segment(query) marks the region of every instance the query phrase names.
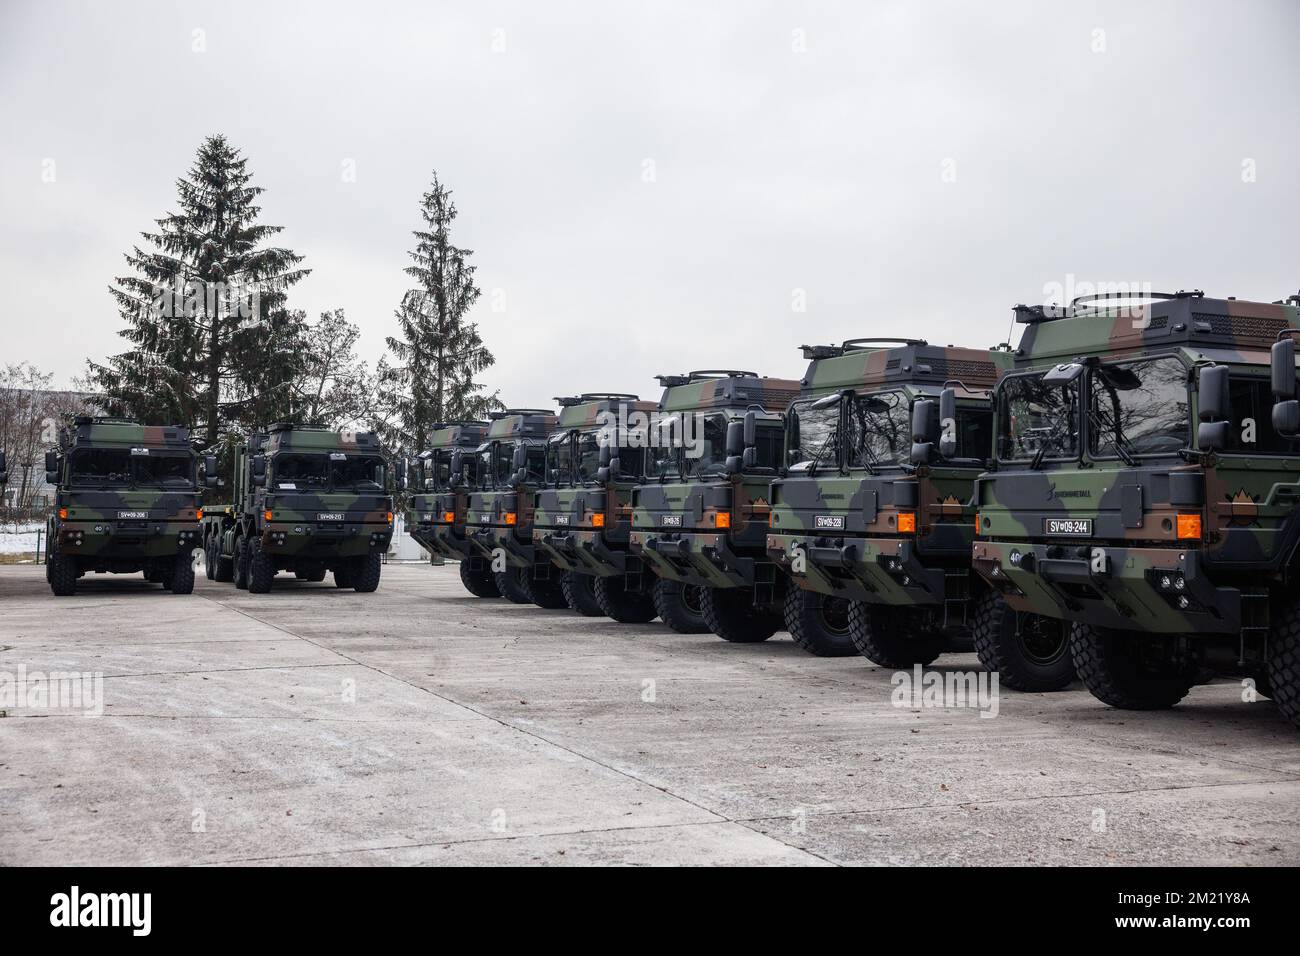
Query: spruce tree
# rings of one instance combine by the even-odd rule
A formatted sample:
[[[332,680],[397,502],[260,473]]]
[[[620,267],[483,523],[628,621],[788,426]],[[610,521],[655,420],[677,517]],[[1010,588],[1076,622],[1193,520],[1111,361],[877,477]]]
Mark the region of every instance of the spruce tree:
[[[420,209],[425,228],[414,231],[417,246],[409,253],[414,263],[404,270],[419,284],[406,292],[396,313],[400,336],[386,338],[394,360],[385,370],[385,397],[392,410],[392,425],[385,437],[390,446],[412,455],[426,448],[435,422],[478,418],[502,406],[496,392],[486,395],[475,377],[494,363],[494,356],[484,347],[476,324],[466,317],[481,292],[474,284],[475,267],[467,262],[473,251],[453,245],[449,232],[458,212],[449,192],[439,181],[435,171],[431,189],[423,195]]]
[[[211,446],[231,431],[266,424],[290,409],[292,385],[300,371],[304,325],[301,316],[285,310],[286,291],[310,271],[296,268],[302,257],[287,249],[264,244],[284,227],[259,224],[261,187],[251,185],[246,158],[220,134],[205,138],[188,173],[177,181],[179,210],[157,220],[158,231],[141,233],[151,249],[134,248],[125,258],[136,274],[118,278],[110,289],[126,327],[120,333],[131,347],[102,364],[89,363],[89,381],[101,392],[107,409],[148,423],[188,423]]]

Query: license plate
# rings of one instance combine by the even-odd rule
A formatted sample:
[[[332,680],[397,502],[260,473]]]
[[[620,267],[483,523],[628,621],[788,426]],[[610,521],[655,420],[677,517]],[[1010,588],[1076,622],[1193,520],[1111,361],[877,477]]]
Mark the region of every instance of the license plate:
[[[1045,518],[1044,523],[1044,534],[1051,536],[1092,536],[1092,519],[1075,519]]]
[[[845,520],[844,516],[838,515],[817,515],[815,518],[815,528],[819,530],[843,530],[845,525]]]
[[[481,513],[479,517],[479,522],[484,524],[489,523],[490,519],[490,513]]]
[[[567,514],[560,514],[555,517],[555,523],[558,525],[569,525],[570,523],[571,516]]]
[[[664,515],[662,518],[662,525],[668,527],[682,527],[682,515]]]
[[[341,513],[318,513],[317,520],[320,521],[328,521],[332,522],[336,521],[340,522],[345,520],[345,515]]]
[[[147,519],[149,515],[147,511],[119,511],[117,514],[118,519],[134,520]]]

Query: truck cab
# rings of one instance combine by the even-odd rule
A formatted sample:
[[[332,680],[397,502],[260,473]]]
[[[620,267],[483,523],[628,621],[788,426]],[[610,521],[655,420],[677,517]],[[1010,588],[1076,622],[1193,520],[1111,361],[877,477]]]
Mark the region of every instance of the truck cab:
[[[784,411],[799,391],[799,382],[737,370],[705,370],[658,377],[664,392],[659,404],[659,432],[647,451],[644,482],[633,489],[630,551],[658,576],[655,597],[660,617],[670,627],[682,633],[710,631],[730,641],[751,642],[765,639],[781,628],[779,597],[785,593],[765,552],[769,487],[783,461]]]
[[[996,389],[995,470],[978,482],[979,538],[973,545],[974,568],[1011,606],[1064,621],[1071,628],[1071,650],[1081,678],[1096,697],[1115,707],[1141,709],[1171,707],[1209,674],[1241,676],[1300,725],[1300,610],[1295,599],[1300,487],[1300,415],[1296,416],[1294,338],[1300,325],[1300,297],[1273,303],[1208,298],[1199,292],[1182,292],[1121,305],[1096,296],[1077,300],[1065,308],[1016,306],[1016,318],[1026,326],[1016,353],[1016,368]]]
[[[431,437],[430,447],[420,453],[413,464],[416,484],[408,505],[406,526],[410,535],[433,557],[460,562],[462,583],[477,596],[493,597],[500,596],[490,570],[466,536],[465,514],[470,490],[475,481],[477,460],[474,453],[487,435],[488,422],[465,422],[436,424]]]
[[[657,615],[651,591],[655,580],[629,548],[632,490],[643,478],[647,427],[656,404],[626,393],[587,393],[556,399],[561,408],[558,424],[546,443],[546,481],[537,490],[532,539],[541,553],[565,574],[561,584],[572,606],[585,615],[605,615],[624,623],[651,622]]]
[[[79,416],[59,432],[58,447],[45,455],[46,481],[56,487],[54,510],[47,523],[46,575],[54,595],[73,595],[79,579],[88,573],[144,573],[145,579],[177,594],[190,594],[194,583],[193,552],[199,545],[200,503],[198,460],[186,429],[179,426],[149,426],[124,418]],[[204,482],[215,483],[216,459],[204,459]]]
[[[560,581],[561,572],[535,548],[532,533],[536,491],[544,478],[546,442],[559,420],[552,409],[512,409],[493,414],[485,440],[476,451],[476,480],[468,498],[466,517],[467,537],[478,559],[483,561],[500,594],[515,603],[532,603],[544,608],[563,608],[568,606]]]

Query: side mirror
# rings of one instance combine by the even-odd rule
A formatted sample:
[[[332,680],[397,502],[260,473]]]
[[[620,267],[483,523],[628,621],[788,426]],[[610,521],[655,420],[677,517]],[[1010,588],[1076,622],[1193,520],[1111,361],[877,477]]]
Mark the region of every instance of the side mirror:
[[[939,429],[938,448],[940,455],[946,458],[952,458],[957,454],[958,448],[956,421],[956,398],[955,389],[949,387],[942,390],[939,397],[938,411],[939,417]]]
[[[727,426],[725,436],[725,452],[728,457],[740,456],[743,452],[745,446],[744,437],[744,423],[740,421],[730,421]]]
[[[743,444],[745,449],[755,446],[757,442],[757,430],[756,413],[753,411],[748,411],[745,416],[743,422]]]
[[[520,471],[526,469],[527,461],[527,448],[521,444],[515,446],[512,456],[512,466],[515,471]]]
[[[44,462],[46,475],[46,482],[52,484],[57,484],[59,468],[58,455],[57,451],[50,450],[45,452]]]
[[[218,476],[218,463],[216,455],[204,455],[204,486],[211,488],[217,486]]]
[[[1228,391],[1229,377],[1229,370],[1227,366],[1215,365],[1203,367],[1200,372],[1198,391],[1198,407],[1199,421],[1203,423],[1217,422],[1227,417],[1229,395]]]
[[[265,456],[260,454],[250,459],[252,482],[253,486],[264,487],[266,483],[266,460]]]
[[[1201,421],[1197,427],[1197,438],[1198,448],[1202,451],[1215,451],[1224,449],[1227,445],[1229,422],[1225,420],[1211,422]]]
[[[1295,344],[1293,338],[1288,337],[1275,342],[1271,349],[1271,364],[1272,391],[1276,401],[1295,399],[1296,393]]]
[[[621,460],[619,456],[614,456],[610,458],[608,467],[610,478],[618,478],[621,473]]]
[[[407,459],[403,458],[394,462],[394,485],[396,490],[400,492],[405,490],[407,486],[407,472],[409,467],[409,463]]]
[[[463,476],[463,456],[461,450],[454,450],[451,454],[447,481],[449,489],[453,490],[457,488],[462,484]]]
[[[609,467],[612,456],[611,446],[608,444],[603,444],[599,446],[598,459],[598,467]]]
[[[934,427],[938,409],[936,402],[928,399],[921,399],[914,402],[912,412],[912,437],[913,441],[910,458],[913,464],[927,464],[934,458],[936,450],[935,445],[935,431]]]

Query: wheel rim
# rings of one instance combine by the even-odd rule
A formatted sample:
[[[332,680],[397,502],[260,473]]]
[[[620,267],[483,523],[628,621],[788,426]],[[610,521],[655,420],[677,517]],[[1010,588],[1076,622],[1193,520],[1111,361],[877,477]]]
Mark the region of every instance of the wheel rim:
[[[819,614],[822,623],[828,632],[838,634],[847,634],[849,630],[849,603],[847,599],[835,597],[827,597],[822,601]]]
[[[693,615],[702,615],[701,590],[698,586],[693,586],[687,585],[682,587],[681,598],[683,606]]]
[[[1028,660],[1035,664],[1044,666],[1056,663],[1068,652],[1068,641],[1065,628],[1057,621],[1030,614],[1017,615],[1018,640],[1022,650]]]

